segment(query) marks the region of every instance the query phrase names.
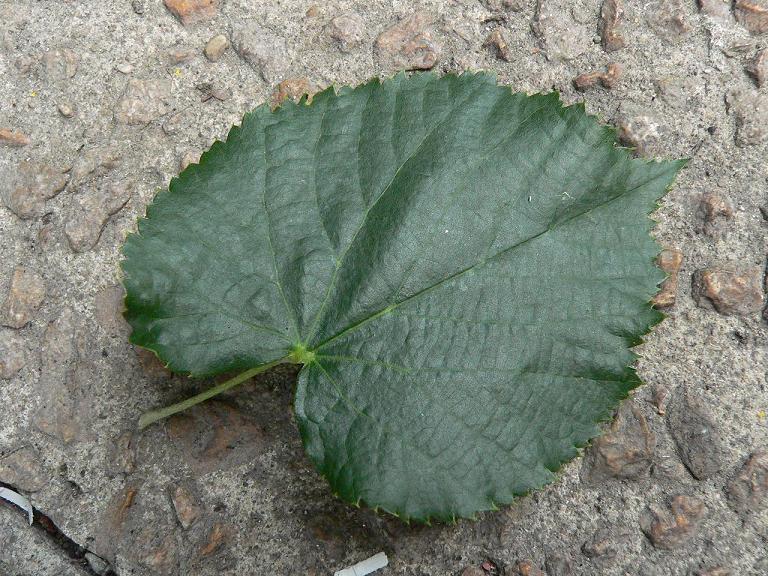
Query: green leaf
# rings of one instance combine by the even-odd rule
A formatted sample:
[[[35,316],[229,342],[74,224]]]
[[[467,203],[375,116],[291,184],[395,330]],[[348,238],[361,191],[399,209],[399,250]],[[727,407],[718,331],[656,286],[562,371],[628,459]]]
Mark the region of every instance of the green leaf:
[[[242,370],[241,380],[281,361],[301,363],[294,408],[307,453],[341,498],[421,521],[471,516],[552,481],[556,470],[599,432],[598,425],[640,381],[632,367],[635,357],[630,348],[662,317],[648,304],[664,275],[652,264],[659,248],[649,235],[653,223],[648,217],[683,163],[639,161],[615,144],[615,132],[585,113],[583,104],[564,108],[556,94],[517,95],[487,74],[463,74],[459,76],[405,75],[316,95],[311,103],[287,104],[272,112],[262,105],[171,183],[168,191],[159,194],[125,245],[126,316],[133,328],[132,342],[155,351],[175,371],[203,376]]]

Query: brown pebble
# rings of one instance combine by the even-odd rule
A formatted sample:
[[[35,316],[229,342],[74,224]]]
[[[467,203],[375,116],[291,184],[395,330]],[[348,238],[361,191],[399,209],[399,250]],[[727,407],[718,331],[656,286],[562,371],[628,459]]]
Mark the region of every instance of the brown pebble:
[[[341,14],[333,18],[329,25],[328,30],[329,36],[336,41],[343,52],[347,52],[352,48],[358,46],[362,43],[364,35],[365,22],[357,13]]]
[[[743,25],[751,34],[756,35],[763,34],[768,32],[768,7],[762,2],[751,0],[735,0],[734,7],[734,11],[737,21]]]
[[[0,145],[8,147],[23,147],[29,145],[31,141],[29,137],[21,132],[5,128],[0,128]]]
[[[66,103],[62,103],[57,106],[58,111],[61,115],[66,118],[72,118],[75,113],[74,107],[70,104]]]
[[[484,42],[483,46],[492,46],[498,58],[507,62],[511,62],[511,54],[507,43],[500,29],[496,28],[488,35]]]
[[[216,15],[219,0],[164,0],[165,5],[171,13],[185,25],[192,24],[204,20],[210,19]]]
[[[661,285],[660,290],[652,300],[652,304],[657,308],[665,308],[673,306],[676,300],[676,296],[678,284],[678,276],[683,260],[683,254],[679,249],[672,248],[662,250],[657,259],[657,265],[668,275]]]
[[[301,97],[307,94],[308,96],[307,103],[311,102],[312,96],[316,90],[306,77],[295,78],[287,79],[279,83],[273,92],[271,103],[273,109],[289,98],[295,102],[299,101]]]
[[[520,576],[546,576],[546,574],[540,569],[535,566],[532,561],[528,560],[521,560],[516,563],[513,568],[512,574]]]
[[[728,225],[729,221],[733,219],[734,213],[733,207],[730,201],[714,193],[705,193],[701,198],[696,213],[698,222],[696,230],[714,238],[721,236],[725,231]]]
[[[736,511],[745,516],[752,514],[758,514],[768,508],[768,451],[763,450],[753,453],[728,484],[727,490],[729,502]]]
[[[605,51],[612,52],[625,47],[625,40],[618,30],[623,14],[623,8],[621,0],[604,0],[601,10],[601,35],[602,45]]]
[[[433,68],[437,62],[440,52],[440,48],[433,40],[428,28],[434,21],[433,17],[426,12],[420,11],[412,14],[386,30],[377,37],[375,44],[376,52],[389,68],[402,68],[410,70],[425,70]]]
[[[13,328],[19,329],[26,325],[31,319],[35,312],[42,303],[46,294],[46,288],[42,277],[36,273],[18,266],[13,273],[7,297],[0,311],[0,324]]]
[[[312,5],[307,9],[306,14],[305,12],[306,17],[312,18],[316,17],[320,15],[320,10],[318,6],[316,5]]]
[[[40,216],[44,213],[46,201],[54,197],[63,190],[69,180],[68,167],[61,169],[24,159],[19,165],[9,189],[4,199],[6,206],[18,217],[24,219]]]
[[[194,58],[196,54],[195,50],[187,48],[170,48],[167,52],[168,61],[172,64],[181,64],[189,61]]]
[[[755,82],[758,87],[763,87],[768,79],[768,49],[761,49],[755,56],[747,67],[747,72],[754,78]]]
[[[190,165],[194,163],[198,163],[200,159],[200,153],[194,150],[187,150],[183,155],[180,160],[179,166],[179,170],[183,171]]]
[[[677,495],[670,500],[668,508],[665,509],[652,505],[640,520],[642,530],[656,548],[667,550],[676,549],[695,536],[699,524],[706,512],[706,508],[703,502],[697,498],[683,495]]]
[[[669,388],[662,384],[657,384],[653,389],[651,402],[659,415],[664,415],[666,412],[666,407],[669,394]]]
[[[210,39],[206,44],[204,49],[204,53],[207,59],[212,62],[217,62],[228,48],[230,44],[228,38],[223,34],[218,34]]]
[[[195,522],[202,512],[193,493],[188,488],[181,486],[177,486],[171,490],[171,498],[173,506],[180,524],[186,530]]]
[[[33,447],[25,446],[11,452],[0,459],[0,481],[12,485],[18,490],[26,492],[36,492],[43,488],[50,480],[50,476],[43,465],[39,453]]]
[[[218,550],[222,545],[227,534],[227,530],[223,524],[217,521],[212,527],[209,534],[207,542],[204,545],[199,551],[200,556],[209,556]]]
[[[619,64],[615,63],[608,64],[606,72],[598,72],[596,71],[579,75],[573,81],[574,86],[577,90],[582,91],[592,88],[599,84],[608,89],[612,88],[621,76],[621,68]]]
[[[487,573],[479,567],[475,566],[468,566],[461,571],[461,576],[487,576]]]
[[[749,269],[739,270],[720,268],[710,268],[697,271],[693,278],[693,294],[697,302],[702,308],[713,309],[724,315],[748,315],[761,311],[765,303],[762,283],[763,277],[763,267],[754,267]]]

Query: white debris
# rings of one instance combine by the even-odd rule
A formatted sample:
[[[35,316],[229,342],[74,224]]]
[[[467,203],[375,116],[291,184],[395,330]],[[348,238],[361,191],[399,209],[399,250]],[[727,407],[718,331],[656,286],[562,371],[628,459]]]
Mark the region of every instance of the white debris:
[[[9,489],[0,486],[0,497],[26,511],[28,515],[29,524],[32,525],[33,521],[33,508],[28,499],[21,495]],[[349,573],[353,575],[357,573]],[[386,558],[385,563],[386,565]]]
[[[388,561],[386,553],[382,552],[371,557],[352,566],[346,568],[339,571],[335,572],[334,576],[365,576],[388,565]]]

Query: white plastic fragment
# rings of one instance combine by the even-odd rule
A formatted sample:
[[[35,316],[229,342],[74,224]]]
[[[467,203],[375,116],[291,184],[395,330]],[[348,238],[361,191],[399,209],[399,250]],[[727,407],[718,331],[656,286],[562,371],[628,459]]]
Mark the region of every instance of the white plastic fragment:
[[[9,489],[0,486],[0,497],[26,511],[28,515],[29,524],[33,525],[33,508],[28,499],[21,495]]]
[[[336,572],[335,572],[334,576],[365,576],[388,565],[388,560],[385,552],[381,552],[365,560]]]

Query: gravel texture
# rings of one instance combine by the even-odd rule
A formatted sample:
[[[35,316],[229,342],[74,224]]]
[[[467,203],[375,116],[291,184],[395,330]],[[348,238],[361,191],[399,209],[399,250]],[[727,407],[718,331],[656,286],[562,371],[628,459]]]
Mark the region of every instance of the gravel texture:
[[[673,576],[768,574],[768,326],[764,317],[768,178],[768,2],[708,0],[482,0],[323,2],[232,0],[106,0],[98,2],[0,0],[0,482],[24,494],[61,531],[30,528],[12,507],[0,505],[0,573],[13,576],[49,574],[190,575],[228,574],[325,575],[384,550],[391,564],[379,573],[415,576],[505,574]],[[412,526],[337,502],[305,457],[291,412],[293,372],[279,370],[140,434],[134,429],[141,412],[185,397],[211,384],[172,376],[151,356],[128,345],[118,270],[120,244],[154,194],[252,107],[332,84],[355,84],[402,67],[450,72],[472,69],[495,70],[502,82],[526,92],[559,90],[566,103],[585,101],[588,110],[618,127],[621,140],[642,155],[691,159],[656,213],[658,240],[668,251],[661,264],[676,276],[658,301],[669,315],[640,348],[639,372],[648,384],[636,391],[605,438],[564,469],[559,481],[503,510],[452,526]]]

